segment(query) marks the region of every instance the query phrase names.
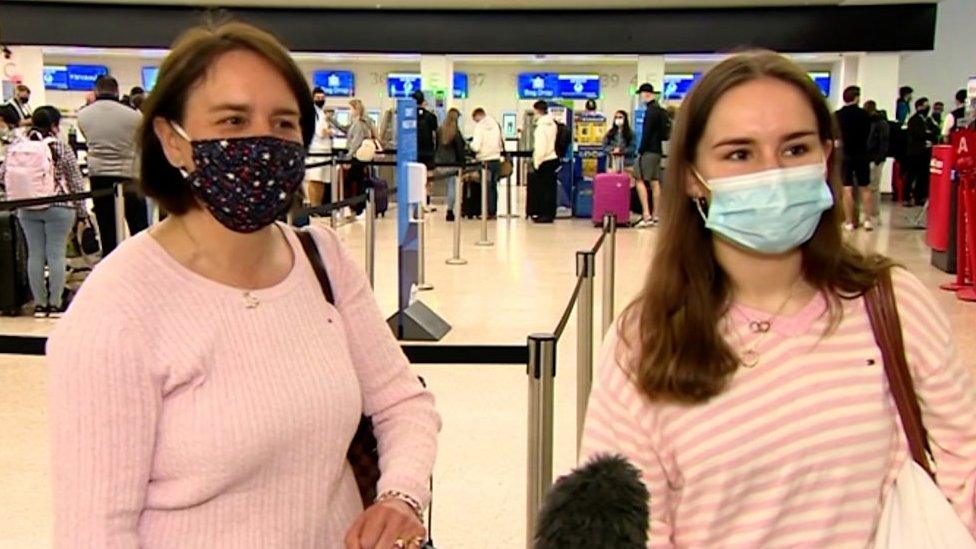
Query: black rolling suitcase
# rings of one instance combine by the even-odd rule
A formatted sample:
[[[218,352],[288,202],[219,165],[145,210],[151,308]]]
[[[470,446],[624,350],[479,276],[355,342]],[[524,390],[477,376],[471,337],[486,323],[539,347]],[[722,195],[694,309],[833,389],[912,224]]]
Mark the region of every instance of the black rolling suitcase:
[[[18,315],[25,304],[30,301],[31,297],[27,272],[27,254],[26,241],[17,218],[12,211],[1,211],[0,216],[0,313],[11,316]]]
[[[478,218],[481,216],[482,198],[482,188],[479,174],[472,177],[466,177],[462,185],[462,197],[461,216],[464,218]]]

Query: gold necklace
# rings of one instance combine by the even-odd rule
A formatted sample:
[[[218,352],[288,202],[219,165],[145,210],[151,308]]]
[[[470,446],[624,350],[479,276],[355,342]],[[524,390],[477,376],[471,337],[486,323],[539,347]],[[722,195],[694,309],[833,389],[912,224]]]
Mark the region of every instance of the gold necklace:
[[[740,354],[740,361],[744,367],[752,369],[758,365],[760,358],[759,347],[765,340],[771,330],[772,322],[777,319],[783,312],[788,304],[793,298],[802,276],[800,276],[794,281],[786,298],[777,311],[765,320],[753,320],[743,313],[743,314],[749,322],[749,328],[752,333],[759,335],[754,342]],[[735,334],[741,348],[745,346],[741,336],[730,321],[729,329]]]

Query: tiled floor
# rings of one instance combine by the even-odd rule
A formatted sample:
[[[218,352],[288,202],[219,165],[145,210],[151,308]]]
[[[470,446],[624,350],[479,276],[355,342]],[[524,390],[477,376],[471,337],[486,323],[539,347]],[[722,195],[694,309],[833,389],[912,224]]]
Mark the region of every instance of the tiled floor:
[[[445,421],[436,473],[434,532],[438,546],[452,549],[518,547],[524,544],[526,465],[526,375],[522,366],[487,365],[483,366],[423,366],[416,369],[429,381]],[[438,212],[432,221],[428,249],[428,279],[436,288],[420,298],[454,326],[444,343],[523,344],[528,333],[553,330],[575,284],[575,251],[591,248],[600,232],[580,219],[546,226],[531,225],[520,219],[491,222],[490,233],[496,245],[484,248],[473,245],[480,235],[478,222],[464,222],[462,256],[470,261],[466,266],[448,266],[443,261],[450,256],[452,231]],[[39,358],[0,355],[0,548],[48,547],[50,526],[49,463],[44,391],[45,367]],[[976,352],[976,336],[972,329],[976,315],[976,304],[963,304],[935,287],[950,278],[930,267],[923,231],[892,230],[890,217],[879,232],[854,235],[857,245],[887,253],[921,277],[933,289],[951,318],[963,357]],[[567,471],[575,461],[575,375],[576,335],[574,315],[559,345],[556,388],[555,467],[557,474]],[[617,242],[617,310],[639,289],[657,233],[653,230],[620,230]],[[377,296],[385,311],[395,310],[395,217],[390,216],[378,223]],[[0,333],[45,334],[51,323],[29,319],[0,319]],[[350,248],[362,251],[362,225],[354,224],[339,229]],[[595,319],[600,319],[600,263],[598,259]],[[901,226],[904,213],[898,209],[886,213]]]

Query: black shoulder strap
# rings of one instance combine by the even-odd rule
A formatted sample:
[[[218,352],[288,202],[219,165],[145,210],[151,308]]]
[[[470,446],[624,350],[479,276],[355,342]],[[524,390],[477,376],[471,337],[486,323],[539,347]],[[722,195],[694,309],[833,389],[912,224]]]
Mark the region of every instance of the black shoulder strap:
[[[332,286],[329,277],[318,248],[311,234],[306,230],[296,230],[295,232],[302,245],[304,251],[310,262],[318,280],[323,293],[326,299],[329,304],[335,305],[335,301]]]

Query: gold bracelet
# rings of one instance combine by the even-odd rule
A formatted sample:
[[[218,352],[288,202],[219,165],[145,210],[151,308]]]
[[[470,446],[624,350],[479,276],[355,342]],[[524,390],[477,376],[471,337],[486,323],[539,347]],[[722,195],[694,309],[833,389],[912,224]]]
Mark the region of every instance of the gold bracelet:
[[[425,523],[422,506],[418,500],[408,494],[394,490],[388,490],[377,497],[375,501],[377,503],[381,503],[389,501],[398,501],[406,504],[415,514],[417,519],[423,524]]]

